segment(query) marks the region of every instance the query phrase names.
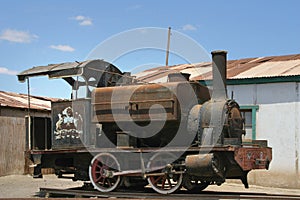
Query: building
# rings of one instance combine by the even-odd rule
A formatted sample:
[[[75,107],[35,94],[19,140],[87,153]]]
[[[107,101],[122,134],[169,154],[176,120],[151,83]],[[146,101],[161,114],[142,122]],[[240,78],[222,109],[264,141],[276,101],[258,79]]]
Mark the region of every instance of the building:
[[[52,98],[32,96],[30,98],[30,110],[28,110],[28,95],[20,94],[9,92],[0,91],[0,122],[1,126],[0,133],[0,176],[15,174],[21,174],[28,173],[29,169],[29,164],[27,159],[25,159],[25,153],[27,146],[28,142],[25,138],[27,133],[26,126],[26,118],[29,114],[32,119],[50,119],[51,115],[51,101],[56,101],[59,99]],[[32,120],[33,123],[36,120]]]
[[[254,58],[249,58],[237,60],[229,60],[227,66],[227,86],[228,97],[233,97],[241,106],[245,120],[246,134],[244,140],[264,139],[268,140],[268,144],[273,148],[273,159],[271,163],[269,171],[254,171],[249,173],[249,182],[253,184],[258,184],[268,186],[272,186],[296,188],[300,188],[300,101],[300,54],[295,55],[277,56]],[[195,80],[207,85],[211,84],[212,75],[211,68],[211,63],[199,63],[195,64],[187,64],[168,67],[161,67],[149,70],[136,74],[137,78],[143,81],[150,82],[165,82],[169,73],[179,72],[191,74],[191,79]]]

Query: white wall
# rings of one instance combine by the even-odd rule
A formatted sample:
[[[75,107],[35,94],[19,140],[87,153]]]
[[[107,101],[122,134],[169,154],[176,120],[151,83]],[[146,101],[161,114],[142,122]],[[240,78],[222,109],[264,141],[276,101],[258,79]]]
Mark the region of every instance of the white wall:
[[[234,91],[234,99],[241,105],[258,105],[259,109],[256,116],[256,139],[267,139],[269,143],[269,146],[273,148],[273,159],[271,163],[269,171],[254,171],[250,173],[249,182],[252,183],[271,186],[275,186],[296,188],[300,188],[300,175],[299,171],[300,163],[299,159],[300,149],[300,106],[299,83],[292,82],[288,83],[275,83],[261,84],[239,85],[228,85],[228,96],[231,96],[231,91]]]

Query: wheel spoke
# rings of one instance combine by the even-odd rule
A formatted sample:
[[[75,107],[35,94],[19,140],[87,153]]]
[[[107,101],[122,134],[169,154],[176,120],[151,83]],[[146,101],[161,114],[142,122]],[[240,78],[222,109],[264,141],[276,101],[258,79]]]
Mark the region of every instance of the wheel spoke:
[[[107,184],[108,182],[109,187],[112,187],[112,185],[109,179],[107,179]]]
[[[100,182],[100,181],[103,177],[100,175],[95,181],[96,183]]]
[[[163,178],[163,176],[160,176],[156,178],[153,182],[153,184],[157,184],[156,183]],[[153,178],[154,180],[154,177]]]
[[[172,157],[174,162],[176,159],[173,154],[167,153],[156,153],[150,160],[147,166],[148,169],[157,169],[161,167],[161,170],[154,171],[159,173],[162,172],[166,174],[159,176],[151,176],[147,178],[148,182],[155,191],[162,194],[168,194],[174,192],[181,187],[182,179],[183,175],[181,174],[175,175],[173,171],[179,170],[180,169],[172,168],[172,163],[169,163],[168,159],[169,160],[172,160]],[[171,169],[169,168],[170,167],[166,168],[165,167],[170,164],[171,164]],[[168,158],[167,161],[165,158]]]
[[[165,189],[166,177],[163,177],[162,181],[162,185],[161,188],[164,189]]]
[[[113,159],[112,158],[108,158],[107,162],[107,166],[114,169],[115,165],[115,163]]]
[[[120,176],[111,177],[111,178],[106,176],[105,171],[108,170],[115,170],[120,171],[120,166],[117,160],[112,154],[106,153],[101,153],[94,157],[94,158],[91,163],[92,163],[89,169],[89,173],[90,179],[95,188],[102,192],[109,192],[115,189],[119,184],[120,180]]]
[[[109,166],[109,163],[108,165],[109,161],[108,163],[109,159],[109,158],[110,157],[106,156],[105,162],[103,162],[104,165]]]
[[[99,165],[103,163],[98,162],[96,166],[97,167],[100,169],[102,168],[102,165]]]

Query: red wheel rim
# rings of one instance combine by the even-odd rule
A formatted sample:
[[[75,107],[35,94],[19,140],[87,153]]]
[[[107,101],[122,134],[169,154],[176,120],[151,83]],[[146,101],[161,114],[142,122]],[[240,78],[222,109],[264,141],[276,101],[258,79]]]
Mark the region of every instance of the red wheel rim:
[[[164,194],[169,194],[174,192],[181,187],[182,179],[182,174],[172,174],[166,173],[162,175],[153,176],[149,176],[147,180],[153,189],[159,193]],[[148,168],[151,170],[152,169],[161,168],[161,170],[157,170],[156,172],[164,172],[165,168],[166,165],[171,163],[166,163],[166,160],[171,160],[169,159],[165,159],[174,156],[173,154],[165,153],[158,153],[160,154],[155,154],[150,160],[148,164]]]
[[[90,171],[90,177],[91,181],[95,187],[97,189],[102,192],[108,192],[114,190],[118,185],[120,181],[120,177],[119,176],[109,177],[107,172],[110,171],[117,171],[121,170],[119,164],[114,156],[110,154],[98,154],[93,160],[91,164]]]

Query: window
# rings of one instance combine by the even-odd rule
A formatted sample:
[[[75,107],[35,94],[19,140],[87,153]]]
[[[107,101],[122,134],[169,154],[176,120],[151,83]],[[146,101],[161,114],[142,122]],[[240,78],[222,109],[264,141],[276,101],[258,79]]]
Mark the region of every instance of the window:
[[[30,121],[28,116],[26,116],[26,139],[27,147],[32,150],[40,150],[51,149],[51,123],[51,119],[48,117],[40,117],[30,116]],[[29,134],[28,130],[29,131],[31,132]]]
[[[243,105],[245,106],[240,106],[241,114],[242,112],[242,117],[243,117],[245,121],[245,125],[244,128],[246,132],[246,134],[247,135],[243,136],[243,141],[245,142],[253,140],[256,140],[256,113],[258,109],[258,105]]]
[[[86,81],[83,76],[76,76],[75,78],[74,76],[75,83],[75,87],[73,87],[73,100],[83,98],[87,98],[88,96],[88,83],[87,85]]]

